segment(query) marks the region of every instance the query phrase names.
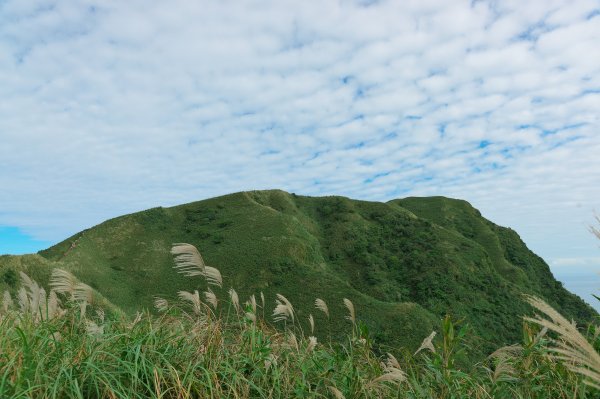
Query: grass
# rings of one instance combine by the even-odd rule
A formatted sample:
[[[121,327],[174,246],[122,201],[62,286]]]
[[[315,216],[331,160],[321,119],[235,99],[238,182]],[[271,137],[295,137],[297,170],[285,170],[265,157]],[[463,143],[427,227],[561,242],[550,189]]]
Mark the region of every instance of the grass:
[[[571,324],[541,300],[528,296],[529,303],[550,317],[550,321],[539,316],[526,319],[520,344],[500,348],[480,362],[469,363],[469,335],[473,333],[467,324],[447,316],[442,319],[438,331],[424,330],[417,332],[421,346],[415,351],[405,347],[395,348],[396,355],[378,353],[368,328],[360,319],[361,310],[349,298],[337,298],[346,314],[329,314],[332,303],[316,297],[311,310],[326,316],[327,323],[311,321],[309,330],[299,320],[299,309],[280,293],[270,305],[259,292],[242,303],[236,291],[230,288],[228,298],[216,303],[198,292],[179,292],[180,299],[171,303],[161,298],[156,299],[158,313],[141,312],[131,318],[112,308],[106,299],[67,272],[55,268],[50,279],[51,285],[48,294],[36,281],[21,273],[18,300],[4,293],[0,319],[0,398],[13,398],[354,398],[593,398],[599,395],[592,371],[597,364],[581,364],[581,353],[587,353],[595,361],[599,342],[596,335],[586,338]],[[221,283],[205,273],[206,264],[194,246],[174,246],[175,270],[198,281],[209,293]],[[332,323],[344,326],[347,338],[340,342],[316,339],[313,332],[328,330]],[[561,344],[566,342],[573,351],[566,356]],[[558,333],[553,339],[548,330]]]

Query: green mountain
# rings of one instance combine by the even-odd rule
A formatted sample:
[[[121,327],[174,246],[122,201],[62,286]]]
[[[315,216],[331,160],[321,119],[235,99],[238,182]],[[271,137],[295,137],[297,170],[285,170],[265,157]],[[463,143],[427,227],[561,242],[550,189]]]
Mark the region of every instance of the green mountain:
[[[180,276],[172,269],[173,261],[169,251],[172,243],[183,242],[194,244],[202,253],[206,263],[221,270],[225,284],[220,295],[225,298],[228,287],[235,287],[243,302],[249,295],[265,292],[267,319],[272,310],[276,292],[285,295],[294,305],[301,320],[305,320],[310,312],[315,315],[318,331],[332,330],[334,336],[346,334],[349,329],[342,297],[354,301],[358,318],[366,323],[376,341],[383,344],[415,346],[439,324],[439,319],[446,314],[465,319],[481,340],[475,343],[484,351],[502,344],[519,342],[523,316],[532,312],[522,300],[522,293],[537,294],[567,316],[584,323],[596,316],[595,311],[554,279],[546,263],[529,250],[513,230],[498,226],[487,220],[467,202],[443,197],[397,199],[384,203],[353,200],[342,197],[307,197],[274,190],[238,193],[170,208],[156,208],[106,221],[35,255],[0,257],[0,289],[15,289],[17,270],[24,270],[41,282],[46,282],[53,267],[68,269],[114,304],[129,313],[151,306],[155,295],[174,299],[178,290],[205,289],[203,279]],[[331,321],[313,307],[317,297],[325,300],[330,306]]]

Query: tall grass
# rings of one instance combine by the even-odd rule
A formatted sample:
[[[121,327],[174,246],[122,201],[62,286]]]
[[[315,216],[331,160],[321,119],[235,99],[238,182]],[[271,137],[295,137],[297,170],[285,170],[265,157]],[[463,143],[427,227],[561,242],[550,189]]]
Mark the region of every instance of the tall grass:
[[[415,353],[404,347],[383,355],[374,352],[369,334],[360,321],[360,310],[347,298],[340,299],[347,311],[346,315],[330,314],[328,305],[321,299],[315,299],[315,308],[334,323],[347,323],[348,339],[345,343],[319,342],[314,331],[327,332],[329,327],[309,318],[310,331],[304,331],[293,304],[281,293],[271,306],[253,296],[243,303],[232,287],[220,297],[213,290],[224,290],[221,276],[217,269],[205,265],[199,252],[187,243],[174,246],[175,270],[188,276],[205,278],[206,291],[179,292],[179,300],[171,303],[162,298],[155,298],[156,313],[143,312],[130,319],[114,309],[108,302],[68,273],[57,269],[53,272],[49,293],[26,275],[21,275],[22,287],[15,298],[6,292],[0,312],[0,398],[329,398],[593,398],[600,394],[595,383],[595,363],[577,363],[583,360],[595,362],[598,355],[591,343],[573,327],[531,297],[530,303],[550,317],[549,322],[540,317],[526,318],[522,343],[499,349],[481,363],[464,365],[469,326],[447,317],[442,320],[438,331],[422,331],[422,346]],[[557,332],[559,337],[549,338],[547,330]],[[564,339],[566,332],[575,340]]]

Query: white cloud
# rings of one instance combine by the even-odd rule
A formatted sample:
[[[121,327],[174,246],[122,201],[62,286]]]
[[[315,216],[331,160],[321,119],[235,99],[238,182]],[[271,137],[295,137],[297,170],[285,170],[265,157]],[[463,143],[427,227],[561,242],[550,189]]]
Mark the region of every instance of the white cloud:
[[[0,225],[18,226],[38,238],[56,241],[112,216],[159,205],[172,205],[244,189],[279,188],[304,194],[341,194],[363,199],[384,200],[406,195],[445,195],[468,199],[493,221],[515,228],[531,247],[547,259],[593,257],[598,248],[585,228],[600,205],[600,115],[600,67],[594,57],[600,37],[597,3],[590,1],[421,1],[409,2],[379,1],[367,6],[358,2],[197,2],[94,1],[10,0],[0,4],[0,158]]]

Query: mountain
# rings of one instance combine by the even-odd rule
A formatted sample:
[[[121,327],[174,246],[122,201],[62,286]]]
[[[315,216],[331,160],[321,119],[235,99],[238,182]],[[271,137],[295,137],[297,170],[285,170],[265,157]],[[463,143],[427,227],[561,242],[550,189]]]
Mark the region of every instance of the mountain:
[[[522,299],[523,292],[538,295],[567,316],[585,324],[598,314],[554,279],[547,264],[527,248],[516,232],[488,221],[466,201],[441,197],[397,199],[386,203],[361,201],[340,197],[308,197],[273,190],[238,193],[169,208],[155,208],[105,221],[35,255],[0,257],[0,289],[15,289],[17,271],[24,270],[41,282],[46,282],[53,267],[60,267],[69,270],[127,313],[151,306],[155,295],[173,299],[179,290],[206,289],[202,278],[183,277],[174,271],[170,248],[172,243],[187,242],[197,246],[207,264],[219,268],[226,283],[219,294],[223,299],[229,286],[236,288],[243,302],[249,295],[264,292],[266,299],[265,316],[269,318],[277,292],[285,295],[294,305],[300,320],[306,320],[309,313],[314,314],[319,332],[328,325],[335,337],[350,331],[342,298],[351,298],[356,308],[357,318],[365,322],[376,341],[386,345],[405,345],[412,349],[439,324],[439,319],[446,314],[465,320],[481,340],[476,343],[483,351],[521,340],[522,316],[532,312]],[[330,306],[331,322],[313,307],[317,297],[325,300]]]

